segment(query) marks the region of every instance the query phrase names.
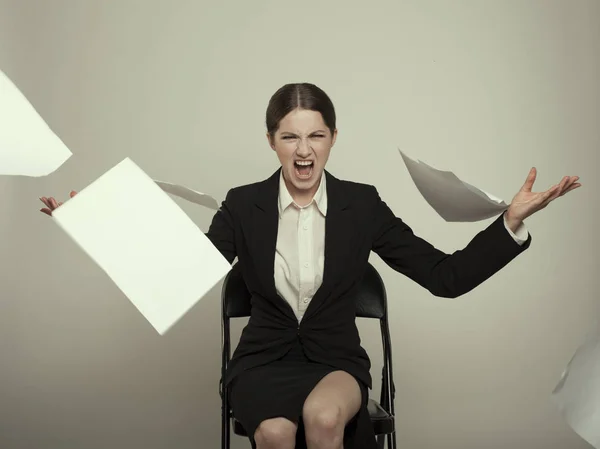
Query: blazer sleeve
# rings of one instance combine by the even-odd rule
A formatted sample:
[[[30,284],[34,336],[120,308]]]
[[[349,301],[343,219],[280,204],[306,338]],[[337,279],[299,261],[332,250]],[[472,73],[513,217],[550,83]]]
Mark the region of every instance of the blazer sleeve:
[[[233,189],[226,194],[226,199],[222,202],[221,206],[214,216],[208,231],[206,235],[213,244],[226,259],[231,264],[237,256],[235,237],[235,229],[234,216],[232,211],[233,195]]]
[[[444,253],[423,239],[415,235],[410,227],[394,214],[373,187],[375,196],[373,218],[372,250],[378,254],[387,265],[413,280],[431,292],[434,296],[455,298],[470,291],[485,281],[528,248],[531,242],[531,235],[521,246],[512,238],[505,227],[502,215],[474,237],[464,249],[458,250],[451,254]]]

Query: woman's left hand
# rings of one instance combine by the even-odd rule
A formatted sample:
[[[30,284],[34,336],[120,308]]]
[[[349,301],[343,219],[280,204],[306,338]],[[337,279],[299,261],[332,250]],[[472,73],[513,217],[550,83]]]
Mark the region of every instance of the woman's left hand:
[[[524,220],[536,212],[544,208],[551,202],[557,198],[581,186],[578,182],[579,176],[565,176],[560,182],[544,192],[531,192],[537,175],[536,169],[532,167],[524,184],[520,190],[514,197],[506,213],[507,222],[515,228]]]

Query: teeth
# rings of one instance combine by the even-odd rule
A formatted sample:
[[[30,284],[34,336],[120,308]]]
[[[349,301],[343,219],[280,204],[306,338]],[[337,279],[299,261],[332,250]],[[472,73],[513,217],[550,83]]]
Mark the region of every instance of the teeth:
[[[297,165],[304,166],[308,166],[313,164],[313,162],[311,161],[297,161],[295,162]]]

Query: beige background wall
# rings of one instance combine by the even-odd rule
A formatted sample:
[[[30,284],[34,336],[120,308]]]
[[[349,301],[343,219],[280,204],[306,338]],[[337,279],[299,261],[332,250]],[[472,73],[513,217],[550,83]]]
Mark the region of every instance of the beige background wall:
[[[565,175],[579,174],[585,186],[527,221],[534,240],[530,250],[483,286],[455,302],[436,298],[374,259],[388,285],[395,358],[399,447],[414,449],[587,448],[562,421],[549,396],[572,354],[600,314],[598,265],[600,109],[600,2],[595,0],[315,1],[0,0],[0,66],[20,87],[75,154],[55,175],[40,179],[0,178],[2,209],[0,216],[0,447],[8,449],[110,449],[214,448],[219,446],[219,291],[218,287],[165,336],[160,337],[100,270],[39,210],[41,194],[65,197],[70,189],[80,189],[128,155],[152,176],[190,186],[222,199],[229,187],[265,178],[277,168],[277,160],[265,143],[263,117],[269,96],[285,82],[311,81],[326,89],[338,107],[340,136],[328,168],[339,177],[375,184],[387,203],[421,235],[448,252],[461,247],[488,223],[446,224],[418,195],[395,148],[400,146],[413,156],[454,172],[509,201],[533,164],[539,168],[538,188],[543,190]],[[372,356],[377,391],[381,361],[377,327],[372,323],[360,323],[364,343]],[[179,202],[204,230],[211,220],[210,211]],[[236,438],[233,448],[248,447],[246,441]]]

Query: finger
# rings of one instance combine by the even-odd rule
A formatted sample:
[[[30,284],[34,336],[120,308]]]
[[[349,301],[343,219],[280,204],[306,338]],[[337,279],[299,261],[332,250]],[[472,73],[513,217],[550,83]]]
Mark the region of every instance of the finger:
[[[539,202],[545,205],[547,205],[556,195],[560,194],[560,184],[558,184],[553,186],[542,194],[540,197],[540,201]]]
[[[537,175],[537,171],[535,167],[531,167],[530,171],[522,188],[522,190],[527,192],[531,192]]]
[[[50,197],[48,201],[49,201],[51,210],[52,209],[56,209],[58,206],[58,204],[56,200],[52,197]]]
[[[563,189],[563,193],[566,193],[567,190],[579,180],[579,177],[575,176],[571,177],[569,177],[569,181],[568,181]]]
[[[565,189],[567,184],[570,180],[570,177],[566,176],[561,179],[559,183],[554,185],[544,192],[542,198],[544,199],[546,198],[545,194],[546,195],[558,188],[559,192]]]
[[[71,191],[70,194],[70,198],[72,198],[78,193],[75,191]]]
[[[47,198],[45,197],[41,197],[38,199],[43,202],[46,207],[50,207],[50,203],[49,203]]]
[[[50,209],[46,208],[42,208],[41,210],[40,208],[40,211],[50,216],[52,216],[52,211]]]
[[[580,183],[575,183],[570,186],[564,191],[562,192],[560,196],[562,196],[569,192],[578,188],[582,186],[581,185]]]
[[[552,193],[546,201],[545,200],[544,207],[557,198],[562,194],[562,190],[560,184],[559,184]]]
[[[570,181],[570,177],[565,175],[559,184],[560,185],[560,189],[561,191],[564,190]]]

